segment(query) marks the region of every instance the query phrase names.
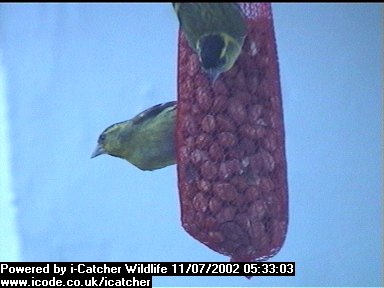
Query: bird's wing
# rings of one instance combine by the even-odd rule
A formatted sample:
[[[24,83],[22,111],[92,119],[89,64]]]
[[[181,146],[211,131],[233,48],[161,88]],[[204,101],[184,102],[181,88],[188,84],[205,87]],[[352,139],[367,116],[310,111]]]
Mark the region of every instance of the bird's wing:
[[[158,104],[152,107],[147,109],[136,116],[132,119],[133,124],[135,124],[136,125],[148,120],[148,119],[152,119],[166,109],[173,106],[177,107],[176,106],[177,101],[171,101],[166,103],[160,104]]]

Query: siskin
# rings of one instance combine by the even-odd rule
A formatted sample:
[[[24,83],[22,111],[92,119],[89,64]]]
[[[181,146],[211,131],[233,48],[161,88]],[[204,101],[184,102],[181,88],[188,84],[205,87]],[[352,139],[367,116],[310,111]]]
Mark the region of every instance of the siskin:
[[[246,36],[246,25],[244,15],[237,3],[183,3],[172,3],[179,20],[181,28],[184,32],[189,45],[198,55],[201,65],[213,83],[220,74],[231,69],[241,52],[244,40]]]
[[[102,154],[107,154],[127,160],[141,170],[153,170],[162,168],[176,163],[175,148],[175,144],[176,106],[176,101],[156,105],[140,113],[132,119],[114,124],[105,129],[99,137],[97,147],[91,157],[92,158]]]

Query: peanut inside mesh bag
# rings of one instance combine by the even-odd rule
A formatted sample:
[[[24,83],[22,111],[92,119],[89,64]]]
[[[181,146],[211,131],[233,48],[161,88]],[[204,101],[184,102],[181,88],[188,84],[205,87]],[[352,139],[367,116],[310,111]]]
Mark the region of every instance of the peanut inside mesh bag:
[[[198,57],[188,45],[181,31],[179,36],[178,73],[178,101],[176,139],[177,143],[177,162],[178,184],[180,196],[182,225],[189,234],[213,250],[231,257],[231,261],[250,261],[265,260],[278,252],[284,242],[288,223],[288,196],[282,104],[277,57],[272,15],[270,4],[244,3],[240,6],[246,16],[247,26],[247,34],[242,51],[233,68],[223,74],[212,84],[199,65]]]

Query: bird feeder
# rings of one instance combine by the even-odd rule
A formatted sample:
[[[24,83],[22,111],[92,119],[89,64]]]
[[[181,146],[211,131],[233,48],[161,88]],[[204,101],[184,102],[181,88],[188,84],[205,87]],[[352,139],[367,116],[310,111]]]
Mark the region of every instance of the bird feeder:
[[[286,236],[288,221],[288,194],[282,102],[276,46],[271,7],[270,3],[239,3],[247,21],[247,34],[242,51],[234,66],[228,71],[221,74],[215,82],[211,82],[201,67],[197,56],[189,46],[181,30],[179,34],[178,55],[178,99],[176,135],[178,184],[180,199],[182,227],[193,237],[213,250],[230,257],[230,261],[256,261],[265,260],[277,253],[282,246]]]

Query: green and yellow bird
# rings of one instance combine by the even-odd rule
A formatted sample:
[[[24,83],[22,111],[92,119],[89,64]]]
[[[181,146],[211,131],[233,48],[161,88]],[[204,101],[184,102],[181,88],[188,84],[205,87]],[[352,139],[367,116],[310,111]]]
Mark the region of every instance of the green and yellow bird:
[[[220,74],[231,69],[236,61],[241,52],[247,29],[244,15],[238,4],[234,3],[185,3],[180,2],[172,4],[179,20],[181,28],[185,35],[190,47],[198,54],[201,65],[213,82],[218,78]]]
[[[114,124],[105,129],[99,137],[96,149],[90,158],[103,154],[107,154],[127,160],[141,170],[153,170],[162,168],[176,163],[175,140],[176,110],[176,101],[156,105],[142,112],[130,120],[125,121]]]

